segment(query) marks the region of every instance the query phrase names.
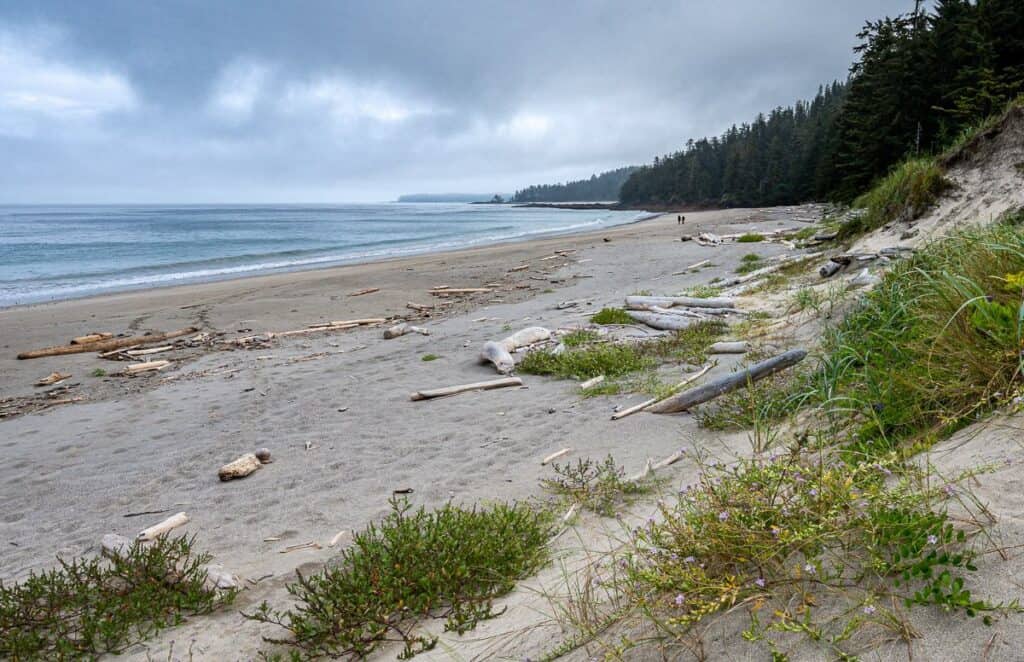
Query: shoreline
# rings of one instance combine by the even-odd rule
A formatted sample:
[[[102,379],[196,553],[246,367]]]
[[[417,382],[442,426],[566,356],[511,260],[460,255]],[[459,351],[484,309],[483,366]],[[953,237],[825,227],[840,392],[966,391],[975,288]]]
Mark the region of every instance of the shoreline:
[[[437,248],[432,245],[409,248],[391,255],[358,255],[351,257],[342,257],[319,264],[293,265],[233,274],[226,274],[205,278],[181,278],[181,282],[169,281],[164,284],[149,283],[54,299],[10,304],[0,304],[0,312],[26,307],[55,304],[70,301],[78,301],[133,292],[144,292],[169,288],[194,286],[270,276],[326,270],[429,256],[442,255],[481,248],[496,247],[542,240],[585,235],[589,233],[599,233],[643,222],[658,217],[659,213],[646,212],[642,209],[614,209],[607,207],[589,208],[585,209],[611,211],[638,211],[635,218],[597,228],[579,228],[544,230],[525,233],[517,236],[492,239],[483,238],[468,242],[460,246]],[[559,209],[580,210],[572,207],[550,207]],[[510,207],[527,205],[504,205]]]

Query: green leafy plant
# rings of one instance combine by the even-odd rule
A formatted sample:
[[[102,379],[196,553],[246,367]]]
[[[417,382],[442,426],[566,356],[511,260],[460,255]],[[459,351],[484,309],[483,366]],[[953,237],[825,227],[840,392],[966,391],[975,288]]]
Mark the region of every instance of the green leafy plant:
[[[103,558],[65,560],[58,558],[59,566],[52,570],[32,574],[24,581],[14,584],[0,584],[0,658],[16,660],[71,659],[94,659],[104,654],[124,652],[128,647],[165,629],[182,623],[186,617],[207,613],[233,600],[235,591],[218,591],[206,586],[206,566],[211,556],[193,552],[194,537],[160,538],[147,545],[137,541],[122,553]]]
[[[739,243],[756,243],[764,241],[764,235],[757,233],[746,233],[735,239]]]
[[[926,211],[952,184],[945,176],[942,168],[931,158],[914,158],[906,161],[893,169],[891,173],[876,184],[872,189],[855,200],[852,206],[865,210],[862,214],[855,215],[840,228],[840,238],[848,238],[876,229],[895,220],[914,220]]]
[[[653,479],[643,479],[639,481],[627,480],[623,469],[616,464],[612,456],[608,455],[602,463],[587,458],[563,465],[554,462],[552,468],[557,477],[541,481],[544,488],[563,497],[571,503],[577,503],[587,509],[605,516],[614,515],[617,507],[638,495],[650,492],[654,484]]]
[[[591,321],[596,324],[604,325],[623,324],[633,324],[634,320],[627,314],[625,310],[618,308],[604,308],[591,316]]]
[[[107,374],[105,370],[101,368],[96,368],[89,374],[93,377],[98,378],[106,376]]]
[[[421,356],[421,361],[428,362],[437,360],[441,358],[439,355],[429,353]]]
[[[399,658],[406,659],[435,646],[436,638],[416,632],[416,625],[425,619],[444,618],[446,631],[463,633],[474,628],[483,619],[494,617],[493,600],[511,590],[515,581],[533,573],[548,561],[547,543],[552,531],[551,515],[520,505],[498,505],[488,508],[465,509],[449,504],[438,510],[413,509],[406,500],[392,498],[392,511],[384,520],[356,534],[352,544],[343,551],[337,563],[317,574],[305,576],[298,572],[298,580],[287,587],[297,605],[281,612],[264,601],[249,618],[278,625],[291,633],[288,639],[268,639],[269,643],[289,645],[293,659],[309,659],[321,656],[365,657],[385,641],[398,641],[404,646]]]

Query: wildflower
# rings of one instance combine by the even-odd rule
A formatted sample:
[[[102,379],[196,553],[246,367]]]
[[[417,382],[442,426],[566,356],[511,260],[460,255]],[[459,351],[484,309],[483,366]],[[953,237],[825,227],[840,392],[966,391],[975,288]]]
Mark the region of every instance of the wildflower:
[[[724,522],[729,519],[729,514],[727,511],[723,511],[719,513],[718,517],[720,521]]]
[[[817,497],[818,493],[818,489],[812,488],[808,491],[809,495],[813,497]]]
[[[771,533],[774,537],[778,537],[779,536],[781,532],[779,528],[774,526],[773,526],[770,531]]]
[[[806,573],[810,575],[814,575],[816,572],[816,567],[809,563],[806,563],[803,569]]]
[[[682,594],[677,594],[677,595],[674,600],[675,605],[678,606],[682,606],[685,602],[685,596]]]
[[[936,535],[932,534],[927,537],[927,541],[929,545],[934,545],[938,543],[938,538]]]
[[[758,587],[763,588],[765,587],[766,583],[764,579],[765,578],[759,577],[754,582]]]
[[[863,607],[863,613],[866,615],[872,615],[876,612],[876,608],[872,605],[871,606],[870,604]]]
[[[951,497],[957,492],[952,484],[946,484],[942,489],[945,495]]]
[[[696,561],[695,557],[693,556],[688,556],[684,559],[684,563],[691,564],[695,563]]]

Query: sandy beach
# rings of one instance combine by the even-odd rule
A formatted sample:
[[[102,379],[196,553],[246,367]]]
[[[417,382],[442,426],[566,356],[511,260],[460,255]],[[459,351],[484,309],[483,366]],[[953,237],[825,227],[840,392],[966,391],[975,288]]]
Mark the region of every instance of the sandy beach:
[[[125,516],[145,511],[186,511],[193,520],[185,529],[226,568],[246,578],[264,578],[240,597],[241,608],[264,599],[280,599],[294,568],[314,568],[336,553],[325,545],[339,530],[359,528],[386,512],[392,491],[412,488],[415,505],[539,497],[540,459],[557,448],[573,447],[575,456],[603,457],[610,452],[629,470],[639,469],[646,458],[664,456],[698,431],[690,417],[635,416],[612,425],[612,407],[637,402],[642,396],[580,399],[572,382],[526,376],[526,388],[475,393],[429,402],[409,402],[410,391],[494,378],[494,368],[477,362],[480,344],[526,326],[573,327],[597,310],[639,290],[677,291],[729,274],[741,255],[752,250],[770,255],[786,250],[777,244],[723,245],[714,251],[715,265],[696,274],[670,275],[708,257],[708,250],[678,237],[703,230],[737,232],[798,226],[787,209],[695,212],[681,229],[672,215],[606,231],[355,266],[114,295],[0,311],[0,397],[28,403],[35,381],[54,371],[70,374],[77,402],[0,420],[5,461],[0,470],[4,506],[0,529],[4,550],[0,578],[9,581],[53,565],[56,554],[68,557],[95,552],[104,533],[130,535],[167,515]],[[411,335],[385,342],[379,327],[282,339],[263,349],[226,351],[199,349],[164,353],[175,365],[161,372],[132,378],[89,376],[98,368],[113,373],[125,364],[101,360],[93,353],[19,361],[14,355],[28,349],[65,343],[69,338],[96,330],[131,334],[193,325],[231,337],[299,328],[328,320],[408,316],[430,330],[431,336]],[[270,448],[275,461],[243,481],[220,483],[215,470],[240,454],[262,447]],[[405,307],[407,302],[439,304],[426,290],[434,286],[479,287],[500,282],[494,291],[450,302],[428,318]],[[247,660],[260,648],[259,629],[232,610],[214,618],[237,633],[225,644]],[[287,545],[316,540],[324,547],[280,554]],[[158,651],[181,632],[143,645]],[[202,659],[214,659],[215,641],[204,641]],[[349,296],[365,288],[381,288],[372,294]],[[570,257],[545,260],[559,249]],[[441,358],[422,362],[428,352]]]

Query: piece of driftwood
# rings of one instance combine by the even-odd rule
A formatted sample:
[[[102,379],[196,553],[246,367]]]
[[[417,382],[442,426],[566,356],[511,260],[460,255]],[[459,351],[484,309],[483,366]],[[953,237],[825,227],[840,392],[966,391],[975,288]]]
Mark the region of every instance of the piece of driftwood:
[[[694,308],[734,308],[736,301],[731,298],[705,298],[681,296],[674,297],[668,296],[635,296],[626,296],[625,303],[626,309],[643,310],[648,309],[652,306],[667,308],[677,307]]]
[[[304,549],[315,549],[319,550],[323,547],[314,541],[309,541],[307,542],[288,546],[281,550],[280,551],[282,554]]]
[[[686,454],[684,450],[680,450],[652,465],[652,470],[659,470],[667,467],[682,459]]]
[[[56,346],[21,353],[16,357],[21,360],[32,359],[51,356],[90,352],[94,351],[101,352],[129,347],[135,345],[150,345],[197,332],[199,329],[195,327],[189,327],[166,333],[157,333],[148,335],[120,338],[114,338],[82,344]]]
[[[328,547],[334,547],[348,532],[348,530],[342,530],[335,534],[328,543]]]
[[[652,398],[633,406],[615,413],[611,416],[611,420],[618,420],[644,410],[660,401],[656,398]],[[711,365],[706,365],[698,372],[685,378],[685,379],[673,387],[673,391],[677,391],[701,377],[711,369]]]
[[[527,327],[499,341],[487,341],[481,349],[480,358],[481,362],[491,362],[501,374],[508,374],[514,369],[515,364],[511,354],[518,349],[550,339],[552,334],[550,330],[543,327]]]
[[[699,387],[669,397],[648,408],[651,413],[674,413],[684,411],[724,394],[743,387],[797,364],[806,357],[807,353],[804,349],[793,349],[737,372],[730,374]]]
[[[41,379],[35,383],[35,386],[47,386],[59,383],[72,377],[72,374],[65,374],[58,372],[54,372],[49,375]]]
[[[724,341],[713,343],[708,349],[708,354],[742,354],[748,352],[748,343],[745,341]]]
[[[255,453],[246,453],[235,460],[221,467],[218,471],[218,476],[221,481],[228,481],[245,477],[261,468],[262,463]]]
[[[211,566],[206,567],[207,582],[216,589],[228,590],[237,589],[239,585],[238,578],[234,575],[226,571],[222,568]]]
[[[430,331],[427,329],[422,327],[410,325],[406,323],[401,323],[390,327],[383,332],[383,339],[392,339],[400,337],[409,333],[418,333],[425,336],[430,335]]]
[[[348,296],[355,297],[373,293],[380,291],[380,288],[374,287],[370,287],[372,288],[367,288],[350,293]]]
[[[521,265],[508,269],[508,272],[515,272],[524,271],[528,269],[529,269],[530,265],[528,264],[523,264],[525,265]]]
[[[579,385],[580,389],[587,389],[597,385],[603,383],[605,379],[605,375],[600,375],[582,382]]]
[[[143,541],[151,541],[159,536],[188,523],[189,519],[188,515],[184,512],[180,512],[156,524],[143,530],[137,535],[137,539]]]
[[[550,454],[542,459],[541,465],[544,466],[559,458],[564,456],[571,452],[572,448],[567,447],[560,450]]]
[[[647,311],[627,310],[629,317],[650,327],[661,330],[682,330],[690,327],[699,320],[692,318],[674,314],[666,314]]]
[[[434,309],[434,306],[430,305],[419,304],[414,302],[408,301],[405,307],[420,312],[426,312]]]
[[[153,371],[161,370],[171,365],[171,361],[165,360],[156,360],[147,362],[129,365],[124,370],[124,374],[129,375],[133,375]]]
[[[823,278],[828,278],[834,275],[844,268],[845,264],[833,261],[830,260],[821,266],[818,271],[819,275]]]
[[[132,357],[144,356],[154,354],[166,352],[174,349],[174,345],[166,345],[152,348],[132,350],[121,350],[121,353],[127,356]]]
[[[102,332],[104,333],[92,333],[76,337],[71,340],[70,344],[75,345],[82,344],[86,344],[108,339],[113,337],[112,333]]]
[[[567,511],[563,516],[562,520],[563,524],[568,523],[576,514],[579,509],[580,503],[573,503]]]
[[[429,291],[430,294],[435,296],[455,294],[462,294],[485,293],[491,292],[493,288],[480,287],[482,288],[446,288],[440,289],[435,288]]]
[[[488,390],[514,386],[522,386],[523,382],[519,377],[508,377],[500,379],[441,388],[417,391],[411,394],[410,399],[416,401],[438,398],[476,390]]]
[[[693,270],[701,268],[711,263],[711,259],[706,259],[699,262],[689,266],[682,270],[677,272],[674,272],[670,275],[675,276],[684,275]]]
[[[653,313],[669,315],[676,315],[704,320],[708,319],[707,313],[701,312],[697,312],[693,310],[685,308],[664,308],[657,306],[652,306],[646,310]],[[721,310],[727,309],[714,309],[708,308],[702,310],[706,311]]]
[[[645,463],[644,469],[640,472],[626,479],[627,482],[638,483],[654,477],[653,461],[649,458],[648,458]]]

